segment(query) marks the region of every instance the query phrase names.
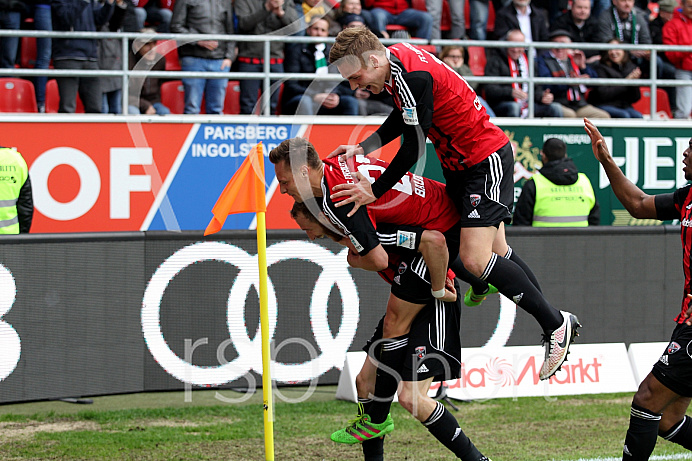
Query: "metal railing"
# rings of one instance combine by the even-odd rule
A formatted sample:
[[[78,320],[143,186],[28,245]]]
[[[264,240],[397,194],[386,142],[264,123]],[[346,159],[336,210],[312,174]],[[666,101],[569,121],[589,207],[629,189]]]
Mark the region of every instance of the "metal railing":
[[[313,80],[342,81],[339,74],[316,75],[307,73],[270,73],[270,44],[274,42],[291,43],[311,43],[334,42],[334,37],[321,38],[302,36],[254,35],[175,34],[165,33],[156,34],[97,32],[73,32],[10,30],[0,30],[0,37],[72,38],[85,39],[116,39],[121,41],[122,68],[118,70],[71,70],[14,68],[0,69],[0,77],[32,77],[37,76],[60,77],[72,76],[93,77],[120,77],[122,81],[122,114],[128,114],[129,77],[147,77],[147,76],[170,79],[193,78],[212,78],[240,80],[261,79],[263,91],[260,101],[261,115],[270,115],[270,97],[272,81],[301,80]],[[136,38],[147,40],[176,40],[180,43],[189,43],[201,40],[210,40],[240,42],[263,42],[263,70],[259,72],[215,72],[157,71],[129,70],[129,42]],[[571,48],[583,50],[621,49],[626,50],[647,50],[651,52],[650,58],[649,75],[654,77],[646,79],[558,78],[536,77],[534,67],[529,65],[529,77],[516,78],[510,77],[468,76],[463,78],[470,82],[491,83],[528,83],[529,91],[528,103],[529,119],[534,117],[534,97],[536,85],[556,84],[595,86],[600,85],[625,86],[651,86],[650,114],[655,115],[657,104],[656,88],[663,87],[692,86],[692,81],[680,81],[655,78],[657,74],[657,56],[659,52],[670,51],[692,52],[692,46],[593,43],[517,42],[495,41],[406,39],[413,45],[432,45],[440,47],[448,45],[472,46],[488,48],[505,48],[522,46],[526,48],[528,56],[534,56],[544,49]],[[382,43],[386,46],[404,41],[395,39],[383,39]]]

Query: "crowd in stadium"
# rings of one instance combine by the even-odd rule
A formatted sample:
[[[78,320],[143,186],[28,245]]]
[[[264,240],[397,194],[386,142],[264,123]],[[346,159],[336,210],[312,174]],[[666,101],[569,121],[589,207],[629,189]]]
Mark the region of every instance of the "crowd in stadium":
[[[531,42],[689,45],[692,41],[692,0],[658,0],[657,4],[641,0],[480,0],[314,0],[213,0],[203,2],[188,0],[7,0],[0,1],[0,28],[9,29],[108,32],[147,32],[149,38],[132,40],[130,56],[123,56],[120,39],[1,37],[1,67],[80,70],[120,70],[125,58],[130,69],[229,72],[230,79],[131,78],[128,98],[129,114],[209,113],[257,114],[262,80],[232,79],[233,72],[261,72],[263,68],[263,42],[157,40],[153,35],[160,33],[267,35],[334,37],[342,28],[366,26],[380,38],[462,39]],[[463,76],[529,77],[529,65],[538,77],[647,79],[649,75],[651,51],[643,50],[541,49],[529,54],[524,47],[496,48],[422,45]],[[122,77],[39,77],[5,80],[0,91],[20,93],[0,104],[2,112],[122,113]],[[534,86],[534,117],[640,118],[650,110],[646,86],[549,85]],[[345,82],[288,80],[277,85],[271,96],[271,114],[293,114],[368,115],[389,113],[393,107],[390,96],[352,88]],[[330,44],[271,42],[271,73],[332,73],[327,65]],[[490,116],[528,117],[529,83],[471,83]],[[657,93],[660,110],[670,118],[689,119],[692,113],[692,86],[662,87]],[[692,80],[692,53],[669,51],[656,54],[658,79]]]

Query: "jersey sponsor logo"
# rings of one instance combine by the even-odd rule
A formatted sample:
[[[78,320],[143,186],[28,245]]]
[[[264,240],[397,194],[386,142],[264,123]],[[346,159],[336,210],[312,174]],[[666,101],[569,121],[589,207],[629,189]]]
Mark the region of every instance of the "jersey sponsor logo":
[[[417,111],[415,107],[409,108],[404,107],[406,108],[402,108],[402,114],[404,122],[408,125],[417,125],[419,124],[417,115]]]
[[[671,342],[668,347],[667,349],[667,353],[670,354],[672,354],[680,350],[681,348],[681,346],[676,342]]]
[[[470,214],[469,212],[468,218],[471,218],[480,219],[481,216],[480,215],[477,210],[478,209],[474,209]]]
[[[668,359],[668,355],[663,355],[659,358],[659,362],[660,362],[665,365],[669,365]]]
[[[425,373],[429,372],[429,370],[424,363],[417,369],[417,373]]]
[[[352,234],[349,234],[348,237],[354,246],[355,248],[358,253],[362,252],[364,248]]]
[[[473,207],[477,207],[480,203],[481,199],[481,196],[478,194],[471,194],[470,197],[470,202]]]
[[[397,231],[397,246],[409,249],[415,249],[416,237],[415,232],[403,231]]]
[[[415,353],[418,358],[421,359],[426,355],[426,347],[424,346],[420,346],[415,348]]]

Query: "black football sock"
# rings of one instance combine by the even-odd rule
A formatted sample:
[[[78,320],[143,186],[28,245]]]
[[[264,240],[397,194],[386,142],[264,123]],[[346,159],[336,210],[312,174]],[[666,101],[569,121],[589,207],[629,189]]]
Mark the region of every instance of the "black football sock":
[[[659,434],[661,437],[669,441],[680,445],[688,450],[692,450],[692,418],[685,416],[680,422],[664,433]]]
[[[493,254],[486,268],[480,278],[495,286],[503,295],[512,300],[524,310],[535,318],[546,333],[557,329],[563,322],[562,314],[547,302],[540,291],[533,285],[524,271],[515,262]]]
[[[455,273],[458,278],[467,283],[472,287],[475,294],[481,295],[487,292],[489,288],[487,282],[482,280],[471,273],[467,270],[459,258],[457,257],[450,266]]]
[[[384,440],[385,436],[376,438],[364,441],[362,444],[362,449],[365,461],[384,461],[383,452],[383,448]]]
[[[514,262],[520,266],[531,282],[538,290],[538,291],[542,292],[541,288],[537,279],[535,275],[532,271],[530,267],[520,258],[512,248],[508,244],[508,251],[504,257]]]
[[[625,443],[623,450],[623,461],[647,461],[654,449],[657,440],[659,423],[661,418],[661,414],[657,414],[637,405],[633,403],[631,409],[630,423],[626,434]]]
[[[464,433],[459,426],[458,422],[454,416],[446,409],[442,403],[437,402],[437,405],[430,416],[422,423],[432,435],[459,458],[464,461],[481,461],[486,459]]]
[[[405,359],[408,340],[408,335],[404,335],[394,338],[383,339],[376,349],[377,353],[376,360],[380,363],[378,364],[374,397],[369,407],[368,416],[369,414],[371,422],[378,424],[385,421],[390,410],[391,403],[397,390],[397,387],[401,377],[400,372]]]

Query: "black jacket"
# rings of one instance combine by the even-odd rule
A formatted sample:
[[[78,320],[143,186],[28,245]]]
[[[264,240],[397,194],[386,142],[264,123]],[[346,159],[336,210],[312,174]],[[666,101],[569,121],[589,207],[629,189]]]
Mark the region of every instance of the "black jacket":
[[[501,49],[487,49],[487,59],[484,76],[510,77],[511,75],[506,47]],[[493,107],[498,104],[505,101],[514,101],[512,94],[512,84],[508,83],[493,83],[483,85],[486,101]],[[537,85],[534,92],[534,100],[539,105],[542,98],[543,88]],[[534,75],[538,75],[535,65],[535,61],[529,59],[529,63],[534,63]]]
[[[503,39],[510,30],[516,29],[520,29],[516,9],[512,3],[498,11],[495,19],[494,32],[495,38],[499,39]],[[530,20],[531,24],[532,41],[548,41],[549,39],[547,12],[540,7],[531,6]]]
[[[576,166],[568,156],[564,158],[552,161],[546,164],[538,171],[555,185],[569,185],[573,184],[577,181],[579,172]],[[513,217],[513,225],[520,226],[531,226],[533,221],[533,215],[536,198],[536,188],[535,183],[531,178],[525,182],[520,196],[517,202]],[[589,214],[588,221],[589,226],[600,225],[600,213],[597,199]]]
[[[102,4],[94,0],[87,1],[81,0],[53,0],[51,4],[53,31],[78,31],[95,32],[102,26],[108,22],[114,10],[114,4],[106,2]],[[52,38],[52,54],[54,60],[67,59],[98,61],[98,41],[94,39],[65,38]]]
[[[283,102],[289,102],[294,96],[306,94],[312,97],[316,94],[323,93],[334,93],[340,96],[348,95],[353,96],[355,92],[351,89],[349,84],[345,81],[339,82],[337,85],[335,81],[323,81],[315,83],[315,80],[287,80],[284,84],[282,99]],[[314,44],[297,44],[286,47],[286,58],[284,64],[284,71],[287,73],[315,73],[315,48]],[[323,53],[328,57],[331,47],[328,43]]]
[[[588,94],[587,101],[594,106],[608,105],[624,109],[630,107],[641,98],[640,88],[637,86],[619,86],[610,85],[606,86],[593,86]],[[637,68],[633,63],[628,61],[624,66],[615,66],[611,67],[600,62],[593,65],[593,70],[595,70],[599,78],[624,78]]]
[[[592,15],[587,19],[582,27],[580,28],[575,24],[571,13],[567,12],[559,17],[554,21],[552,21],[549,27],[550,31],[560,30],[564,30],[570,33],[572,42],[579,43],[598,43],[596,39],[598,31],[598,26],[597,21]],[[598,54],[599,50],[584,50],[584,53],[587,58]]]

